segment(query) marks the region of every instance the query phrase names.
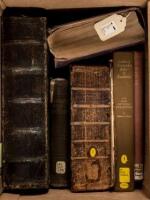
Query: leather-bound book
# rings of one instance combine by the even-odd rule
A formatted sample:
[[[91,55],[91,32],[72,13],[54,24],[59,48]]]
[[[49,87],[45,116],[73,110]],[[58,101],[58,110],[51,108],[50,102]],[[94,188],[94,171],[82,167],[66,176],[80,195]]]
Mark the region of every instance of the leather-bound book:
[[[69,124],[70,120],[69,115],[70,111],[69,106],[69,84],[67,80],[62,78],[55,78],[57,79],[52,79],[50,83],[50,186],[58,188],[67,187],[69,183],[69,161],[70,155],[69,140],[70,136],[69,132],[70,128]]]
[[[143,52],[135,52],[134,55],[134,121],[135,139],[135,167],[134,178],[137,183],[138,183],[142,182],[143,178],[144,166],[143,167],[144,157],[144,150],[143,152],[144,146],[144,103],[143,99],[144,97],[144,56]]]
[[[105,190],[110,188],[112,184],[111,157],[111,89],[110,68],[106,66],[83,66],[73,65],[71,73],[71,169],[72,173],[71,182],[71,188],[73,192],[88,191],[101,190]]]
[[[19,16],[17,17],[4,17],[3,26],[3,40],[2,49],[3,51],[2,62],[2,132],[4,141],[3,156],[3,184],[5,189],[47,189],[49,185],[49,177],[48,144],[48,118],[47,114],[48,94],[47,63],[46,27],[46,18],[38,17],[32,17]]]
[[[116,168],[115,191],[132,191],[134,188],[134,116],[133,104],[134,100],[134,82],[133,78],[134,74],[134,52],[115,52],[113,56],[113,80],[114,102],[114,129],[115,137],[116,163]]]

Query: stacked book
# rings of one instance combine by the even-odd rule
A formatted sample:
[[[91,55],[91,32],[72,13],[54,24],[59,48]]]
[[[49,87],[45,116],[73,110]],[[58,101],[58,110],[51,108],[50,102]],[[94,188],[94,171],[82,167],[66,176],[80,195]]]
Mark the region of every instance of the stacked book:
[[[137,48],[145,42],[143,17],[140,8],[131,8],[109,13],[60,26],[49,30],[48,40],[46,36],[47,26],[46,18],[38,17],[12,16],[4,17],[3,23],[2,92],[2,141],[3,145],[2,160],[2,183],[4,189],[35,189],[62,188],[71,187],[72,192],[113,190],[118,191],[132,191],[137,183],[141,183],[143,179],[143,145],[144,129],[143,98],[144,52]],[[51,53],[54,57],[55,66],[54,73],[49,75],[47,64],[47,42]],[[64,67],[69,73],[63,74]]]

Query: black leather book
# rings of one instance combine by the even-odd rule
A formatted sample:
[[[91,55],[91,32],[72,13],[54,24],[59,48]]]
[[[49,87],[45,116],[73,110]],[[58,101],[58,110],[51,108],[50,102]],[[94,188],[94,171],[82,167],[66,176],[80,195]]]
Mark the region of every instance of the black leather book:
[[[69,182],[69,129],[69,92],[68,81],[64,79],[56,78],[58,79],[52,79],[50,83],[50,136],[50,185],[53,187],[59,188],[63,187],[67,187]]]
[[[49,169],[48,152],[48,133],[47,107],[48,101],[47,60],[46,29],[46,18],[34,17],[35,18],[24,17],[5,17],[3,23],[3,41],[2,48],[3,52],[2,61],[2,116],[3,114],[2,123],[2,132],[4,141],[3,160],[3,184],[5,189],[48,189],[49,174],[48,167]]]

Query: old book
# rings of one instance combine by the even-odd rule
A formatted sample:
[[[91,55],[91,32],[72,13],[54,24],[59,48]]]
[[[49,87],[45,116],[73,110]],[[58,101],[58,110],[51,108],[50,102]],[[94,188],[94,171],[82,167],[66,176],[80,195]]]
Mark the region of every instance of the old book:
[[[142,23],[143,19],[142,15],[139,9],[135,8],[129,8],[131,9],[126,9],[112,13],[105,14],[95,17],[90,18],[60,26],[56,27],[49,32],[48,42],[50,51],[54,55],[55,59],[55,63],[56,67],[60,67],[69,63],[73,61],[83,59],[89,57],[95,56],[101,54],[112,51],[112,50],[128,46],[143,42],[145,39],[144,35],[144,31],[139,21],[140,18]],[[99,36],[99,34],[94,27],[98,22],[102,22],[105,19],[115,14],[116,14],[118,19],[119,18],[123,20],[126,18],[125,30],[119,34],[105,41],[102,41]],[[99,30],[105,35],[110,36],[113,32],[113,30],[118,30],[119,26],[113,27],[112,21],[114,21],[116,17],[113,16],[106,24],[99,26]]]
[[[146,63],[145,68],[145,152],[144,157],[145,155],[144,164],[144,178],[143,185],[144,191],[149,198],[150,198],[150,110],[149,112],[150,104],[150,75],[149,71],[150,67],[150,1],[148,1],[147,6],[147,11],[148,27],[147,31],[148,37],[146,52],[147,52],[145,55],[145,59]]]
[[[133,107],[134,95],[133,97],[134,92],[133,88],[134,86],[134,82],[133,78],[134,72],[134,52],[115,52],[113,56],[113,81],[114,103],[114,123],[115,121],[114,128],[115,138],[116,160],[116,170],[115,191],[130,191],[134,189],[134,120],[133,116],[134,114]]]
[[[135,52],[134,55],[134,123],[135,141],[135,161],[134,178],[137,183],[142,183],[144,172],[143,174],[144,166],[143,168],[144,156],[144,113],[144,89],[144,56],[143,52]]]
[[[131,6],[139,6],[143,7],[146,6],[146,0],[132,0],[128,1],[116,0],[113,1],[107,0],[102,1],[98,0],[92,0],[88,1],[84,0],[46,0],[34,0],[30,1],[25,0],[19,1],[21,0],[3,0],[0,5],[2,4],[3,7],[31,7],[29,8],[34,7],[48,9],[57,9],[82,8],[87,8],[106,7],[112,7]]]
[[[3,184],[5,189],[44,189],[48,188],[49,182],[49,177],[48,146],[48,123],[47,108],[48,100],[47,61],[46,29],[46,18],[38,17],[30,18],[32,17],[19,16],[17,17],[4,17],[3,26],[3,39],[2,48],[3,50],[2,63],[2,132],[4,141],[3,158]]]
[[[112,186],[111,153],[111,89],[110,68],[106,66],[79,66],[73,65],[71,73],[71,169],[72,173],[71,182],[71,187],[73,192],[85,191],[104,190],[108,189]]]
[[[51,162],[50,169],[50,185],[53,187],[61,188],[62,187],[67,187],[69,183],[69,175],[70,169],[69,171],[70,145],[70,132],[69,134],[70,129],[69,122],[70,124],[69,111],[69,85],[67,80],[62,78],[56,78],[51,80],[50,85],[50,164]]]

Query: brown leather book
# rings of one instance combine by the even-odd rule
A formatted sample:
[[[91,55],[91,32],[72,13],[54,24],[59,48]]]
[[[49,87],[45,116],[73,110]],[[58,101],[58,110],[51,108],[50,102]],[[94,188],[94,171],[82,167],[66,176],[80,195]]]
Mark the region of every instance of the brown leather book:
[[[143,152],[144,144],[144,100],[143,102],[144,94],[144,57],[143,52],[135,52],[134,55],[134,122],[135,140],[135,165],[134,178],[136,182],[139,182],[143,180],[143,173],[144,167],[143,169],[144,155],[144,150]]]
[[[115,136],[116,164],[115,191],[132,191],[134,188],[134,116],[133,104],[134,100],[134,82],[133,78],[134,72],[134,52],[115,52],[113,56],[113,80],[114,102],[114,132]]]
[[[47,189],[49,185],[49,177],[48,146],[48,118],[47,111],[48,97],[47,62],[46,28],[46,18],[34,17],[4,17],[3,26],[3,37],[2,50],[3,50],[2,65],[2,131],[4,143],[3,156],[3,185],[5,189]]]
[[[50,185],[55,188],[61,188],[68,187],[69,181],[69,176],[70,172],[69,168],[70,148],[70,127],[69,125],[70,121],[69,112],[70,114],[69,103],[69,84],[67,80],[62,78],[55,78],[50,81]]]
[[[110,68],[106,66],[79,66],[73,65],[71,73],[71,172],[72,170],[71,187],[73,192],[85,191],[104,190],[108,189],[112,186],[111,173],[112,173],[111,168],[111,87],[110,72]]]

